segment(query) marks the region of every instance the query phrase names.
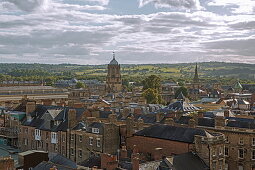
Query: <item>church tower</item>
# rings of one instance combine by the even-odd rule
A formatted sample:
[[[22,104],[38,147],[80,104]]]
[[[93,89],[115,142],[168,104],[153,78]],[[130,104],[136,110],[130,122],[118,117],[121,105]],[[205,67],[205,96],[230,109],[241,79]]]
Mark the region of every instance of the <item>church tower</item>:
[[[107,92],[113,93],[120,92],[122,89],[122,82],[120,70],[120,66],[116,59],[115,58],[115,54],[113,51],[113,58],[109,64],[108,65],[108,70],[106,83],[107,85]]]

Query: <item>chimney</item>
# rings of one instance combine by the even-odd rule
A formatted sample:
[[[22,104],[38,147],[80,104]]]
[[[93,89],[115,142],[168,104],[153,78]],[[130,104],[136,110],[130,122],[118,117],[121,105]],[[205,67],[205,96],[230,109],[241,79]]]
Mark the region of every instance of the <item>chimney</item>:
[[[69,129],[74,127],[75,126],[77,122],[76,115],[76,110],[74,109],[70,109],[68,112],[68,127]]]
[[[133,148],[133,152],[131,156],[132,164],[132,170],[139,170],[139,164],[140,160],[139,162],[139,156],[140,156],[138,152],[138,149],[136,145],[134,145]]]
[[[230,113],[230,110],[225,110],[224,113],[224,117],[226,117],[224,118],[229,117]]]
[[[163,149],[161,148],[155,148],[154,157],[155,162],[157,160],[161,160],[163,156],[163,152],[162,154]]]
[[[198,118],[203,118],[204,117],[204,113],[200,111],[198,113]]]
[[[188,126],[192,128],[195,128],[196,127],[196,123],[195,119],[190,119],[188,123]]]
[[[127,151],[126,146],[122,146],[122,147],[120,151],[120,158],[123,159],[128,158],[128,154]]]
[[[164,124],[172,126],[174,126],[174,120],[171,118],[166,118],[164,122]]]
[[[118,166],[118,162],[117,157],[116,155],[112,155],[104,153],[102,153],[101,156],[101,167],[102,169],[111,170],[115,170]]]
[[[26,114],[29,114],[33,112],[34,110],[35,112],[36,106],[36,102],[34,101],[27,101],[26,104]]]
[[[117,122],[117,115],[114,113],[113,113],[109,115],[108,118],[111,123],[113,123]]]
[[[139,158],[138,157],[134,157],[133,159],[132,157],[132,170],[139,170]]]
[[[225,125],[225,118],[222,116],[216,116],[215,119],[215,127],[224,127]]]
[[[137,130],[142,130],[144,127],[144,120],[142,119],[138,119],[137,122]]]
[[[159,122],[164,118],[164,115],[161,113],[156,113],[156,121]]]

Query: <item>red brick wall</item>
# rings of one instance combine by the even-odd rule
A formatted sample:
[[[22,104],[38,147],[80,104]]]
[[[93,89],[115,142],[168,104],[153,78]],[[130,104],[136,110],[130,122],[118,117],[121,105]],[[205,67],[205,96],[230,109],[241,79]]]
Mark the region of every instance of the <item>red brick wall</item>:
[[[150,153],[152,156],[158,154],[155,148],[162,148],[162,155],[164,156],[168,156],[174,154],[179,154],[189,152],[193,147],[193,145],[186,143],[175,141],[166,140],[154,138],[138,136],[134,136],[127,139],[127,148],[133,150],[133,146],[136,145],[137,148],[139,153]]]

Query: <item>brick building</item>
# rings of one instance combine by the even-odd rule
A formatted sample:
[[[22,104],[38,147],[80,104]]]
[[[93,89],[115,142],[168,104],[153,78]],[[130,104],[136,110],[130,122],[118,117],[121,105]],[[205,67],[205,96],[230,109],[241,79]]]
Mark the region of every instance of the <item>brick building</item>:
[[[161,159],[165,156],[177,155],[189,152],[196,152],[205,162],[212,170],[217,170],[225,168],[224,145],[224,135],[217,133],[210,133],[204,130],[192,128],[166,125],[154,125],[137,132],[131,137],[127,138],[127,149],[133,150],[135,145],[140,155],[139,158],[143,160],[157,160]]]

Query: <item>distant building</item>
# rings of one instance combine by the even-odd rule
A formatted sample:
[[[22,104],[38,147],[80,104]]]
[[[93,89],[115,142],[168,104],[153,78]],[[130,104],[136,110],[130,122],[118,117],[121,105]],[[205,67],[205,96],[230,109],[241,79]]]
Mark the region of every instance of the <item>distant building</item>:
[[[116,59],[115,58],[115,53],[113,53],[113,58],[109,64],[108,65],[108,70],[106,82],[107,86],[107,91],[110,92],[120,92],[122,89],[122,82],[120,70],[120,66]]]

